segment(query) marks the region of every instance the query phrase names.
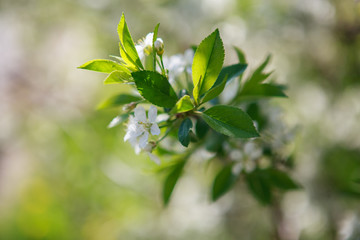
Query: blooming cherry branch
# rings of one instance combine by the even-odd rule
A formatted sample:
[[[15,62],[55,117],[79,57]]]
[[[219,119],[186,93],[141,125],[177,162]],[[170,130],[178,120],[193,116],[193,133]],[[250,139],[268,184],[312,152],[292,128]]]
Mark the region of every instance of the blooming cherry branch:
[[[204,150],[211,154],[210,161],[220,161],[222,166],[215,176],[211,190],[212,199],[216,200],[230,190],[239,179],[244,179],[254,197],[264,204],[271,203],[274,189],[289,190],[300,187],[287,175],[289,154],[282,154],[282,146],[272,144],[270,140],[260,136],[264,133],[269,134],[274,124],[264,109],[263,99],[274,97],[285,97],[284,87],[268,80],[271,73],[263,72],[270,60],[270,56],[244,80],[243,74],[248,65],[244,53],[235,47],[239,62],[233,65],[223,66],[225,55],[223,43],[218,28],[205,38],[196,48],[186,50],[184,54],[165,56],[165,43],[158,35],[159,23],[152,32],[135,44],[130,33],[123,14],[118,26],[120,54],[116,61],[101,59],[89,61],[78,68],[107,73],[104,84],[130,84],[138,94],[119,94],[108,99],[101,104],[100,108],[123,107],[121,113],[109,124],[109,128],[127,122],[127,128],[124,140],[132,145],[136,153],[144,152],[156,163],[167,162],[162,167],[167,174],[164,183],[163,196],[164,204],[168,203],[174,188],[185,168],[186,164],[196,152]],[[229,94],[227,85],[234,83],[238,86],[230,90],[236,94]],[[222,102],[223,95],[227,96],[227,102]],[[150,105],[146,116],[145,105]],[[279,133],[273,133],[277,137],[281,137]]]

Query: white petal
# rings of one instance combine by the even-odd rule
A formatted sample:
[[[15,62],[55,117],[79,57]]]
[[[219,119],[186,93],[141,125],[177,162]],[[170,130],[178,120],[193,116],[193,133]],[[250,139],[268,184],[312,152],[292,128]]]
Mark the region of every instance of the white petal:
[[[246,142],[244,146],[244,152],[246,155],[250,155],[256,148],[256,145],[252,142]]]
[[[124,142],[125,142],[131,138],[132,134],[130,131],[127,131],[124,137]]]
[[[142,147],[142,149],[146,147],[149,135],[149,134],[148,132],[144,132],[143,135],[142,134],[139,138],[139,145],[141,149]]]
[[[134,130],[134,135],[137,137],[141,135],[145,132],[146,132],[146,131],[143,125],[139,124],[134,125],[136,126]]]
[[[148,112],[148,118],[150,123],[154,123],[156,121],[157,113],[157,108],[155,106],[151,105]]]
[[[144,43],[145,47],[149,46],[152,47],[153,40],[153,36],[154,34],[152,31],[150,34],[149,32],[145,38]]]
[[[159,135],[160,134],[160,130],[157,124],[155,123],[153,123],[151,127],[150,131],[152,135]]]
[[[135,120],[138,122],[146,122],[146,114],[145,109],[141,106],[137,106],[134,111],[135,116]]]
[[[135,152],[137,155],[141,152],[141,148],[140,148],[139,144],[137,144],[134,146]]]
[[[140,59],[143,59],[144,57],[144,51],[143,46],[139,45],[136,45],[135,47],[137,52]]]
[[[243,166],[241,162],[239,162],[235,164],[232,168],[232,173],[235,175],[239,175],[243,168]]]
[[[148,155],[151,160],[155,162],[155,163],[159,165],[160,163],[160,159],[155,155],[149,152],[147,152]]]

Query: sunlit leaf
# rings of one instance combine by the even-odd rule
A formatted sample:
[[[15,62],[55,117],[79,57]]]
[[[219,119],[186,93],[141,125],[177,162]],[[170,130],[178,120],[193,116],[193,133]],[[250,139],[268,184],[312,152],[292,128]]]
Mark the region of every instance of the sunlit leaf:
[[[122,59],[127,63],[127,64],[136,66],[138,68],[143,69],[143,66],[141,62],[137,52],[132,38],[129,31],[125,18],[124,14],[122,14],[119,24],[117,29],[120,41],[120,51]]]
[[[111,72],[104,81],[104,84],[113,84],[124,83],[128,82],[132,80],[132,76],[131,76],[130,72],[124,71],[114,70],[116,71]]]
[[[217,29],[203,40],[198,47],[195,53],[193,62],[192,67],[192,71],[193,83],[195,87],[193,93],[196,102],[199,97],[211,88],[214,84],[221,70],[223,63],[225,54],[223,44],[218,29]]]
[[[171,112],[174,113],[180,113],[189,111],[195,108],[192,101],[189,95],[186,95],[177,101],[177,102],[175,106]]]
[[[89,70],[106,73],[110,73],[116,70],[123,71],[129,71],[124,66],[114,61],[109,60],[105,59],[96,59],[87,62],[77,68]]]

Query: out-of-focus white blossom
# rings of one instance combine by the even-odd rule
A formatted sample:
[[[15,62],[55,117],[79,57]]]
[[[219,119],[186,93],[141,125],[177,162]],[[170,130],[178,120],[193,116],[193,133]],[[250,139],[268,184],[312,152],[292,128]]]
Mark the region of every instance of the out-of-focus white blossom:
[[[262,149],[255,143],[251,141],[245,143],[242,150],[238,149],[231,151],[229,155],[230,159],[236,162],[234,165],[232,169],[233,173],[237,175],[238,174],[243,170],[248,173],[253,171],[255,169],[256,165],[256,160],[260,158],[262,155]]]
[[[177,77],[182,74],[186,71],[186,73],[191,74],[191,67],[194,56],[194,52],[192,49],[188,49],[183,53],[185,54],[177,54],[170,57],[164,57],[164,64],[166,69],[168,69],[169,82],[172,83],[175,81],[176,77]]]
[[[132,146],[134,147],[136,154],[139,154],[142,149],[145,149],[148,143],[149,133],[153,135],[160,135],[160,129],[156,123],[157,111],[156,107],[150,106],[148,113],[148,120],[146,117],[146,112],[144,108],[140,106],[137,106],[134,111],[134,116],[130,116],[127,131],[124,137],[124,141],[129,141]]]

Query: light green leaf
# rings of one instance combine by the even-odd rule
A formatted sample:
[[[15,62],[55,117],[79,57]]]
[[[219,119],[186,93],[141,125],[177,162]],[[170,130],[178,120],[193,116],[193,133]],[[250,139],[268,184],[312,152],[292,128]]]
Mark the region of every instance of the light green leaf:
[[[176,184],[183,171],[184,165],[185,167],[186,160],[182,160],[180,161],[179,161],[172,166],[170,168],[170,172],[168,176],[166,177],[163,188],[163,201],[166,206],[168,204],[173,191]]]
[[[189,95],[185,95],[180,99],[178,100],[175,106],[172,110],[171,113],[180,113],[189,111],[195,108],[192,101]]]
[[[231,137],[244,138],[248,138],[259,137],[258,133],[254,126],[252,119],[244,112],[241,109],[230,106],[221,105],[217,105],[203,112],[202,115],[203,119],[207,122],[210,127],[219,132],[223,134]]]
[[[132,81],[132,77],[130,73],[130,72],[116,70],[112,72],[111,72],[104,81],[104,84],[114,84],[127,82]]]
[[[221,170],[216,176],[213,183],[211,197],[212,195],[212,200],[215,201],[222,196],[231,189],[236,181],[238,176],[234,175],[232,171],[232,164],[228,165],[221,169]]]
[[[158,23],[155,28],[154,31],[152,43],[153,53],[153,69],[151,69],[155,71],[156,69],[156,53],[157,55],[155,48],[155,46],[154,45],[157,38],[159,26],[160,26],[160,23]]]
[[[188,147],[188,146],[190,142],[190,134],[189,136],[190,131],[193,126],[192,122],[190,118],[187,118],[183,120],[179,128],[178,134],[178,138],[180,142],[183,146]]]
[[[110,60],[102,59],[96,59],[87,62],[77,68],[89,70],[106,73],[110,73],[116,70],[123,71],[128,71],[128,70],[125,66],[121,65],[118,63]]]
[[[200,96],[210,89],[214,84],[221,70],[223,64],[225,52],[224,51],[223,43],[220,37],[219,30],[217,29],[201,42],[197,49],[195,53],[193,62],[192,67],[192,71],[193,83],[195,87],[193,93],[196,102],[198,102],[198,97]],[[202,82],[199,84],[200,80]]]
[[[132,102],[136,102],[141,100],[142,98],[135,96],[127,94],[121,94],[113,96],[112,97],[104,101],[100,104],[99,103],[98,109],[100,109],[116,107],[122,106],[122,105],[131,103]]]
[[[127,23],[126,23],[124,14],[122,14],[119,24],[117,29],[120,41],[120,52],[121,56],[123,59],[127,64],[136,66],[138,68],[143,69],[143,66],[141,62],[137,52],[133,41],[128,28]]]
[[[132,75],[135,81],[137,89],[142,96],[147,100],[155,105],[162,107],[168,108],[172,108],[176,103],[178,99],[173,89],[169,83],[166,77],[156,72],[150,71],[139,71],[137,72],[133,72]]]

